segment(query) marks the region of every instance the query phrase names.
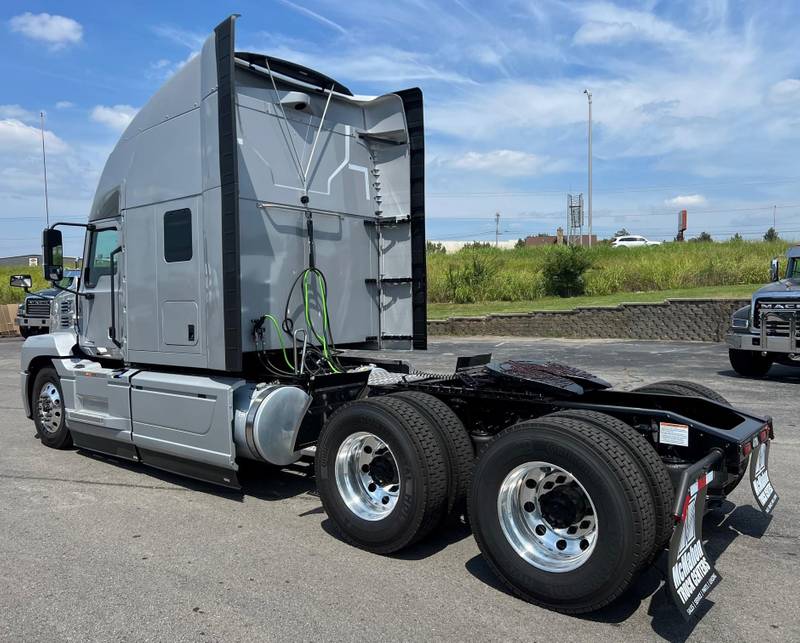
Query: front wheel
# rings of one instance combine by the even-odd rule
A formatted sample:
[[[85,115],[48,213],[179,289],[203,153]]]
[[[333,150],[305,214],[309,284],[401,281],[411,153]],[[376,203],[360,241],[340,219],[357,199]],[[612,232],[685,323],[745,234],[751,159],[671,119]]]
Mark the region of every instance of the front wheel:
[[[729,361],[734,370],[739,374],[748,377],[764,377],[770,369],[773,363],[773,359],[769,355],[765,356],[756,351],[729,349]]]
[[[579,419],[547,416],[511,427],[493,440],[479,459],[473,476],[469,508],[472,528],[480,550],[494,572],[516,595],[533,603],[565,613],[583,613],[596,610],[614,600],[629,586],[643,561],[651,554],[654,538],[654,507],[641,469],[617,436]]]
[[[34,381],[31,402],[34,419],[40,440],[46,446],[57,449],[64,449],[72,446],[72,438],[65,422],[65,413],[62,390],[57,372],[53,368],[47,367],[39,371]]]

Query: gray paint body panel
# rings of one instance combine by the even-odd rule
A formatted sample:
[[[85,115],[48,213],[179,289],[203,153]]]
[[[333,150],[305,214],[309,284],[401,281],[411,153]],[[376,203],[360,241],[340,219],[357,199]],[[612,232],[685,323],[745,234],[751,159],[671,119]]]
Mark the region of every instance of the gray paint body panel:
[[[77,344],[77,336],[75,332],[70,330],[61,330],[49,334],[32,336],[26,339],[21,348],[20,363],[20,387],[22,396],[23,408],[28,418],[33,417],[28,392],[31,383],[30,364],[37,358],[43,357],[48,358],[54,358],[71,356]]]
[[[339,215],[314,213],[316,265],[327,276],[331,329],[338,344],[358,345],[381,335],[409,337],[412,333],[412,295],[410,283],[376,284],[379,279],[404,279],[411,275],[410,228],[408,223],[380,230],[363,221],[410,215],[410,177],[408,131],[402,99],[393,94],[366,100],[334,93],[323,121],[328,94],[276,76],[277,94],[266,71],[236,63],[234,92],[237,142],[242,351],[253,351],[252,320],[268,313],[282,318],[286,297],[296,276],[308,266],[308,239],[304,213],[296,209],[305,190],[297,168],[308,169],[306,188],[312,210],[334,211]],[[174,75],[135,116],[105,165],[89,220],[97,222],[108,216],[120,221],[124,252],[120,258],[118,331],[123,345],[119,353],[107,337],[106,302],[85,305],[82,345],[91,352],[100,347],[130,363],[226,370],[219,139],[216,41],[213,35],[205,41],[201,53]],[[192,260],[178,264],[163,261],[163,214],[184,207],[192,210]],[[309,103],[303,111],[281,109],[280,101],[291,94]],[[305,326],[299,287],[295,292],[291,311],[297,326]],[[266,348],[280,347],[275,331],[267,328]],[[310,165],[311,152],[318,129],[319,137]],[[107,293],[106,277],[97,289]],[[321,316],[314,313],[314,322],[321,327]]]
[[[233,439],[234,395],[236,389],[245,385],[245,381],[237,378],[195,376],[152,372],[140,372],[132,378],[131,402],[133,441],[137,447],[151,450],[228,469],[235,469],[235,448]]]

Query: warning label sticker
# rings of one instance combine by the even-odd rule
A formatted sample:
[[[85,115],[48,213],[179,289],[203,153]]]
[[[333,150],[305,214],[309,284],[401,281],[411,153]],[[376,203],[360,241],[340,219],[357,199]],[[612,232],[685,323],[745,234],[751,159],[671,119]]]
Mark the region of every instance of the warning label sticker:
[[[689,429],[688,425],[665,422],[659,422],[659,442],[663,444],[667,444],[685,447],[689,445]]]

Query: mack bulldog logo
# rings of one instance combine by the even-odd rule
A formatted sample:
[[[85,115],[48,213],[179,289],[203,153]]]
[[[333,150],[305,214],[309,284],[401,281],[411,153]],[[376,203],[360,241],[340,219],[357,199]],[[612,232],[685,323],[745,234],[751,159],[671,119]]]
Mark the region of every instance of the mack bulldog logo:
[[[775,507],[779,498],[773,487],[769,478],[768,465],[768,459],[770,442],[768,441],[758,445],[751,456],[750,471],[750,477],[751,487],[757,502],[761,509],[767,514],[771,514]]]
[[[684,502],[679,524],[676,526],[670,543],[668,581],[672,595],[683,616],[687,619],[693,614],[704,597],[720,582],[721,578],[709,561],[702,546],[702,523],[707,486],[713,479],[713,471],[702,475],[698,479],[689,489]]]

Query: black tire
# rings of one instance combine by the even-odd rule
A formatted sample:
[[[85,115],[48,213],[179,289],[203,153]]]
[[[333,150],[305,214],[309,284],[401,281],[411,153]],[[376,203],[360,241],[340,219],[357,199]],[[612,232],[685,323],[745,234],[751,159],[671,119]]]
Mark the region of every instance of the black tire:
[[[674,490],[668,473],[660,457],[650,442],[638,431],[618,418],[603,413],[580,409],[560,411],[546,417],[568,417],[581,420],[615,435],[638,463],[645,478],[654,504],[655,520],[655,538],[653,550],[648,560],[665,546],[671,537],[674,527],[673,510]]]
[[[47,367],[40,370],[35,377],[31,393],[30,403],[38,435],[43,445],[57,449],[65,449],[72,446],[72,438],[65,422],[65,413],[63,403],[63,393],[57,373],[52,367]],[[45,395],[44,390],[53,386],[57,393],[53,395]],[[45,408],[40,408],[40,399],[43,395],[48,399],[43,402]],[[51,420],[50,424],[46,420],[47,416]]]
[[[361,400],[342,407],[330,418],[323,429],[318,442],[315,461],[316,479],[323,507],[346,541],[365,550],[385,554],[396,552],[422,539],[439,524],[446,512],[448,484],[446,458],[440,436],[414,406],[401,399],[385,397]],[[338,450],[345,440],[361,431],[370,433],[381,439],[390,449],[396,460],[400,494],[396,505],[387,516],[378,520],[367,520],[354,513],[345,502],[336,482],[335,467]]]
[[[469,506],[471,524],[477,543],[489,566],[514,594],[528,601],[560,612],[577,614],[594,611],[611,602],[629,587],[642,562],[649,556],[655,534],[653,501],[640,467],[618,437],[581,419],[544,417],[515,425],[498,435],[479,458],[473,476]],[[598,528],[594,548],[587,560],[575,569],[558,572],[548,571],[524,560],[503,533],[498,511],[498,496],[505,478],[517,467],[531,461],[545,461],[570,472],[589,494],[596,510]]]
[[[474,462],[474,451],[470,437],[460,419],[444,402],[429,394],[415,391],[404,391],[391,395],[409,403],[417,409],[439,433],[444,441],[450,485],[448,491],[447,515],[462,515],[466,509],[466,497],[468,493]]]
[[[678,380],[665,380],[634,389],[637,392],[647,392],[659,394],[683,395],[702,397],[728,406],[732,406],[727,399],[709,387],[693,382]],[[715,495],[721,494],[726,496],[732,492],[746,475],[749,462],[749,455],[739,473],[719,487],[713,484],[709,488],[709,495]]]
[[[35,330],[29,327],[21,327],[23,326],[19,327],[19,333],[21,337],[26,338],[27,338],[33,335],[38,334]]]
[[[729,360],[732,367],[741,376],[758,378],[766,376],[773,364],[773,358],[768,355],[764,357],[760,352],[754,351],[733,349],[729,349]]]
[[[647,392],[659,394],[683,395],[702,397],[723,404],[727,406],[731,406],[730,402],[720,394],[708,387],[694,382],[678,380],[666,380],[646,385],[633,390],[637,392]]]

